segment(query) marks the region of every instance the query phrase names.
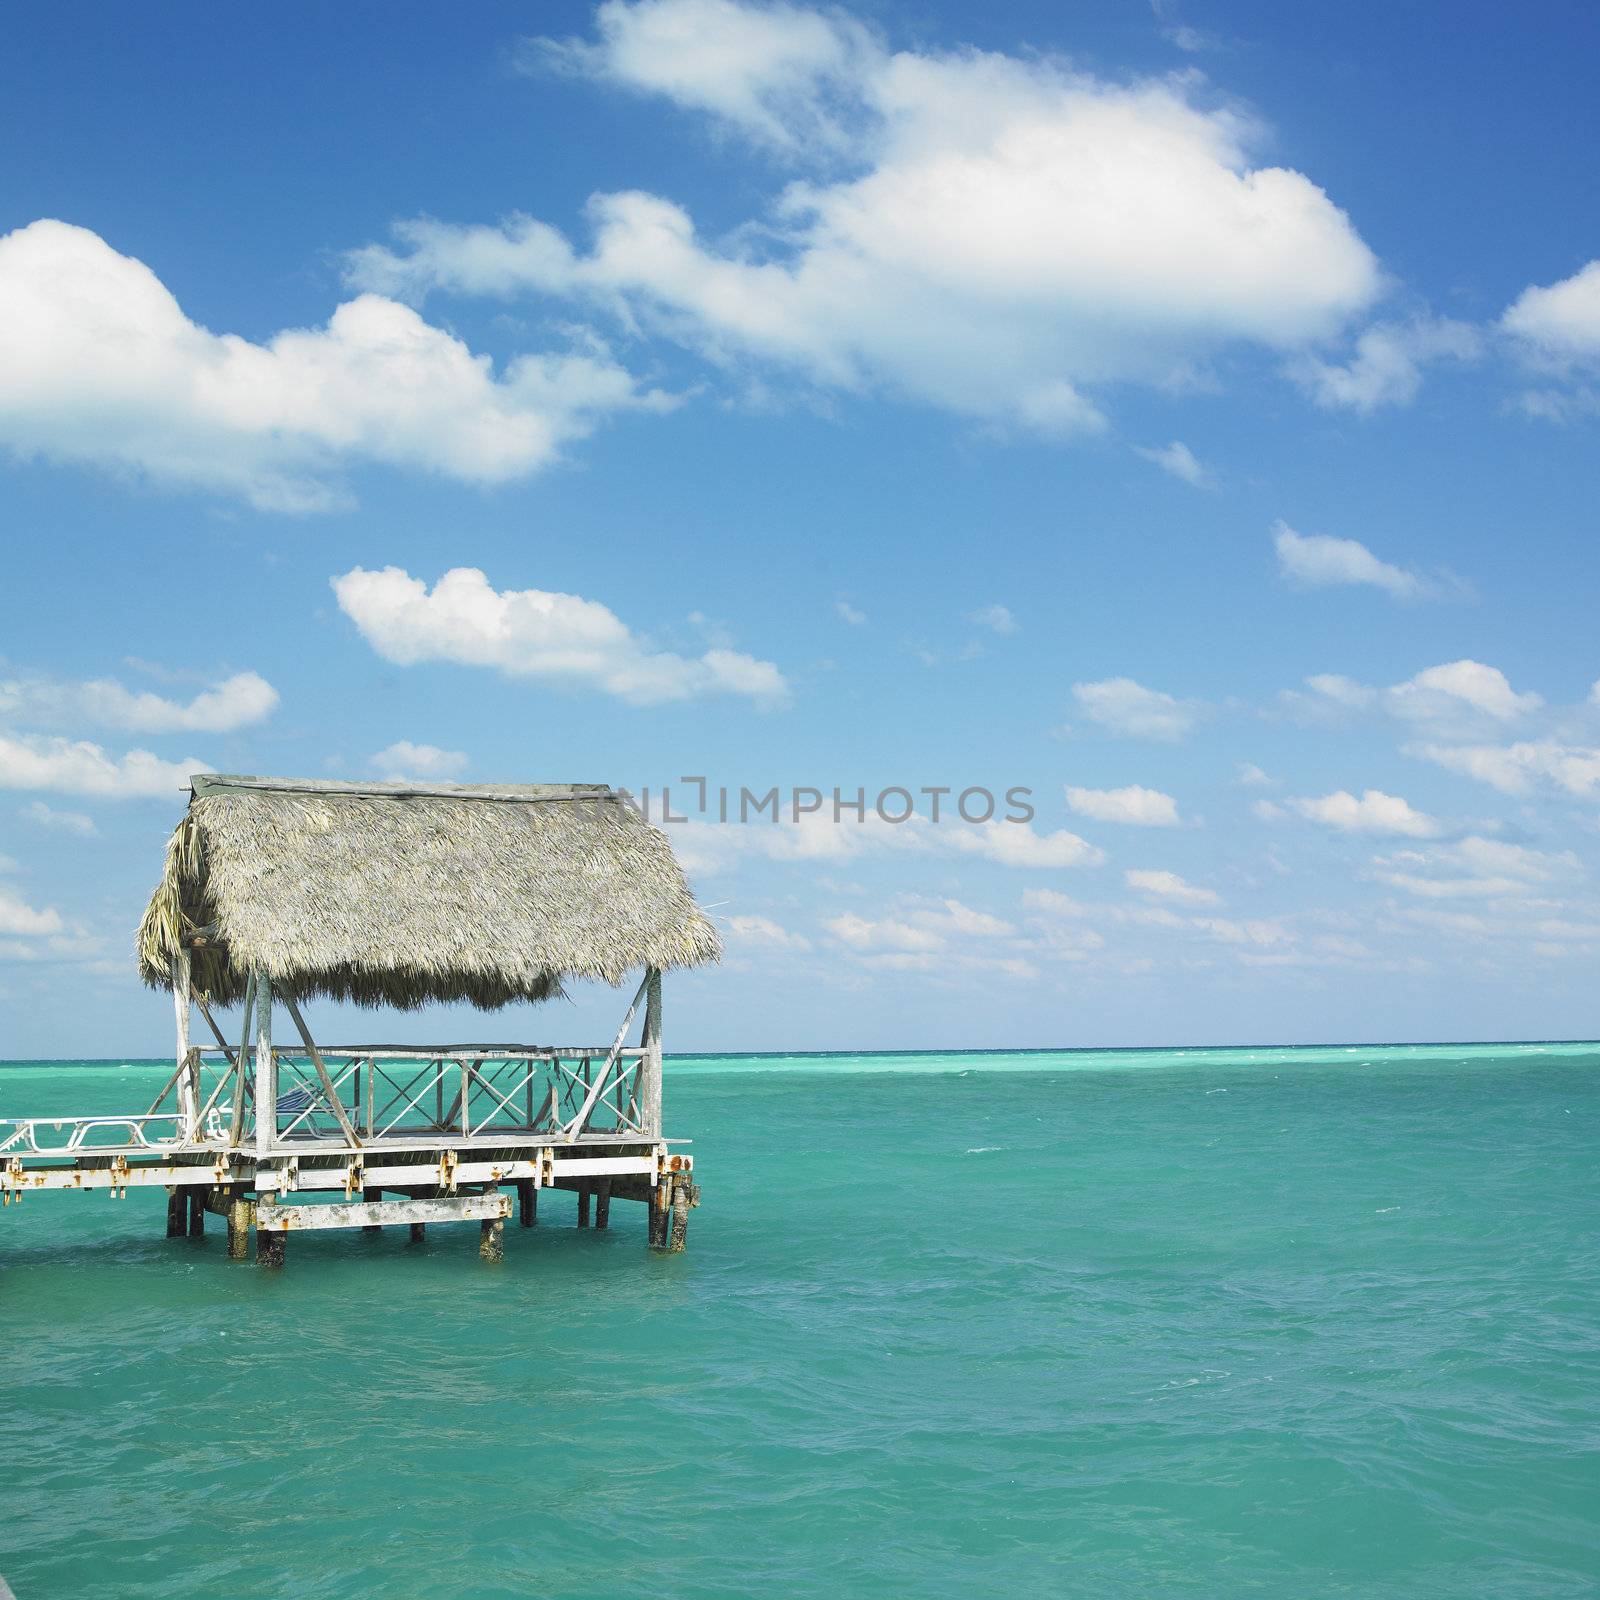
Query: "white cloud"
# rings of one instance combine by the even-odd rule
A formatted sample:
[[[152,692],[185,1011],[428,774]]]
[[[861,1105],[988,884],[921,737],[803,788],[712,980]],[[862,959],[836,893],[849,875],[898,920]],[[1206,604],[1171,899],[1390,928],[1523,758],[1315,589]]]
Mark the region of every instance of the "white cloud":
[[[524,65],[588,76],[632,90],[661,95],[684,109],[708,113],[783,154],[846,148],[852,136],[837,118],[859,92],[862,75],[882,66],[882,51],[866,28],[839,12],[827,14],[781,3],[754,6],[727,0],[641,0],[633,5],[607,0],[594,13],[598,41],[537,39],[528,42]]]
[[[1242,787],[1274,787],[1278,782],[1256,764],[1245,762],[1238,765],[1236,782]]]
[[[1327,715],[1378,710],[1396,718],[1440,732],[1482,731],[1486,724],[1507,724],[1528,716],[1545,705],[1542,697],[1533,691],[1518,693],[1500,670],[1468,658],[1427,668],[1404,682],[1381,689],[1359,683],[1341,674],[1317,674],[1304,680],[1312,695],[1286,690],[1278,698],[1292,713],[1320,721]]]
[[[1072,693],[1085,714],[1096,724],[1121,737],[1175,741],[1186,735],[1197,721],[1197,710],[1193,703],[1180,701],[1167,693],[1147,688],[1126,676],[1099,681],[1073,684]]]
[[[659,195],[627,191],[593,196],[587,252],[541,221],[515,215],[495,227],[457,227],[423,219],[398,226],[396,248],[369,247],[349,258],[352,282],[384,293],[564,293],[627,316],[720,362],[762,361],[834,390],[888,390],[974,418],[1059,437],[1103,426],[1088,389],[1126,381],[1179,382],[1216,351],[1241,343],[1288,353],[1334,334],[1382,292],[1378,265],[1341,210],[1300,172],[1255,164],[1263,130],[1183,74],[1119,85],[1050,59],[973,51],[890,53],[841,12],[712,0],[613,1],[600,11],[597,41],[553,47],[560,64],[712,116],[734,133],[830,170],[786,186],[765,218],[718,241],[702,237],[686,210]]]
[[[0,238],[0,443],[20,456],[84,464],[244,498],[259,508],[292,511],[324,509],[346,502],[335,475],[346,464],[378,461],[486,486],[520,478],[545,465],[610,411],[667,403],[658,395],[640,395],[632,377],[600,351],[521,356],[497,379],[488,360],[397,302],[368,293],[338,307],[324,328],[283,330],[263,344],[197,326],[147,265],[118,253],[90,230],[42,219]]]
[[[1072,811],[1100,821],[1145,826],[1167,827],[1179,825],[1180,821],[1174,797],[1139,785],[1131,785],[1120,789],[1100,790],[1069,786],[1065,790],[1067,804]]]
[[[1430,837],[1438,833],[1439,825],[1434,819],[1413,809],[1405,799],[1368,788],[1359,799],[1348,791],[1338,791],[1322,797],[1290,799],[1289,806],[1305,818],[1344,832],[1365,832]]]
[[[115,680],[102,679],[72,684],[38,676],[0,681],[0,713],[34,723],[88,722],[141,733],[230,732],[265,720],[280,703],[276,689],[254,672],[237,673],[182,704],[147,691],[131,691]]]
[[[1281,573],[1296,584],[1309,588],[1364,585],[1380,588],[1396,599],[1410,600],[1422,598],[1433,592],[1433,586],[1416,574],[1380,560],[1366,546],[1355,540],[1318,534],[1302,535],[1280,520],[1273,524],[1273,540]]]
[[[1222,898],[1215,892],[1193,884],[1171,871],[1147,869],[1130,869],[1123,875],[1128,886],[1141,893],[1160,899],[1188,905],[1217,905]]]
[[[1156,465],[1164,471],[1195,487],[1211,487],[1213,483],[1211,475],[1185,443],[1174,441],[1165,447],[1135,447],[1135,453]]]
[[[1405,747],[1405,753],[1425,759],[1449,770],[1474,778],[1510,795],[1526,795],[1542,782],[1577,798],[1593,798],[1600,793],[1600,749],[1544,740],[1519,742],[1503,746],[1483,744],[1472,745],[1416,744]]]
[[[1520,341],[1529,354],[1541,361],[1560,365],[1600,360],[1600,260],[1593,260],[1570,277],[1548,286],[1529,286],[1503,315],[1500,327]]]
[[[0,934],[28,938],[58,934],[63,931],[64,923],[58,912],[52,908],[37,909],[27,904],[16,892],[4,885],[0,885]]]
[[[1482,340],[1475,328],[1456,320],[1422,318],[1407,324],[1377,323],[1357,337],[1354,356],[1345,364],[1330,363],[1309,354],[1290,363],[1290,373],[1322,408],[1347,408],[1366,415],[1382,407],[1410,404],[1421,387],[1423,366],[1445,359],[1471,361],[1481,353]]]
[[[369,571],[358,567],[331,581],[339,604],[377,653],[400,666],[437,660],[494,668],[509,677],[538,679],[601,690],[640,705],[718,694],[738,694],[766,704],[782,703],[788,684],[774,664],[718,646],[692,658],[654,649],[602,604],[573,595],[535,590],[497,592],[479,569],[457,568],[445,573],[432,588],[398,567]]]
[[[0,733],[0,789],[52,791],[116,799],[152,797],[174,800],[188,788],[191,775],[213,769],[196,759],[167,762],[144,750],[135,750],[119,757],[108,754],[100,745],[58,737],[24,737]]]
[[[811,941],[804,936],[785,929],[770,918],[753,914],[734,915],[725,920],[731,936],[730,943],[737,947],[760,947],[797,953],[804,953],[812,948]]]
[[[959,851],[978,855],[1004,866],[1026,868],[1061,868],[1099,865],[1105,858],[1103,852],[1077,835],[1064,829],[1046,833],[1036,833],[1031,825],[997,819],[985,824],[944,829],[935,835],[940,841]]]
[[[1002,604],[995,603],[980,608],[968,614],[967,621],[988,629],[1000,636],[1013,635],[1019,631],[1019,625],[1009,608]]]
[[[1051,918],[1086,919],[1098,923],[1174,929],[1186,926],[1184,919],[1165,907],[1140,904],[1120,905],[1114,903],[1081,901],[1054,890],[1030,889],[1023,892],[1022,902],[1025,907]]]
[[[1542,852],[1508,842],[1474,835],[1453,844],[1399,852],[1374,859],[1374,876],[1386,884],[1422,898],[1441,899],[1526,896],[1542,885],[1574,879],[1583,869],[1573,852]]]
[[[447,750],[432,745],[400,740],[371,756],[370,766],[388,780],[451,780],[459,777],[469,764],[467,755],[463,752]]]
[[[869,620],[867,614],[845,600],[841,599],[835,602],[835,611],[841,620],[852,626],[864,626]]]
[[[937,952],[945,950],[951,940],[1008,938],[1017,932],[1011,924],[952,899],[928,905],[910,905],[896,914],[876,920],[848,912],[827,920],[825,925],[841,942],[863,951]]]
[[[1435,721],[1443,714],[1463,706],[1499,722],[1515,720],[1542,707],[1544,699],[1535,692],[1516,693],[1500,670],[1466,658],[1427,669],[1385,692],[1389,710],[1413,721]]]
[[[1197,917],[1192,920],[1192,926],[1223,944],[1261,948],[1273,948],[1297,942],[1298,935],[1281,923],[1266,919],[1248,919],[1244,920],[1210,917]]]
[[[82,813],[57,810],[40,801],[34,801],[21,808],[20,815],[39,826],[53,830],[71,833],[84,837],[94,836],[98,831],[93,819]]]

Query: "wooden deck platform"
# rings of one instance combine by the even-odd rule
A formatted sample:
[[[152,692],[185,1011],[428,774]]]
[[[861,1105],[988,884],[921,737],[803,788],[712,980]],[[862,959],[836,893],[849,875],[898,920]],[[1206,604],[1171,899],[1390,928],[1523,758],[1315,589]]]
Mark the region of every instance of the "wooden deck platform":
[[[515,1045],[314,1047],[296,1053],[258,1042],[255,1051],[189,1049],[150,1110],[130,1115],[0,1119],[0,1200],[7,1208],[50,1190],[108,1191],[114,1199],[136,1186],[168,1189],[167,1235],[202,1233],[208,1212],[227,1219],[229,1256],[246,1257],[253,1230],[258,1261],[282,1264],[286,1234],[307,1230],[407,1225],[414,1236],[432,1223],[478,1222],[484,1258],[499,1260],[512,1203],[523,1226],[534,1225],[541,1189],[576,1192],[579,1226],[608,1227],[612,1200],[643,1203],[652,1248],[683,1249],[689,1209],[699,1201],[691,1154],[653,1130],[659,1126],[659,1064],[648,1047],[547,1047]]]

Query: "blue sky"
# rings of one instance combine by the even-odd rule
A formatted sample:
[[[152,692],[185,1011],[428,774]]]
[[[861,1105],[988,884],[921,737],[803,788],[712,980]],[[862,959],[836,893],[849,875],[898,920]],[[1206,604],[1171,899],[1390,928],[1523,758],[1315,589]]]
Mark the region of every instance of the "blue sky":
[[[727,937],[726,964],[674,983],[668,1042],[679,1050],[1589,1036],[1599,935],[1600,655],[1592,641],[1600,269],[1593,172],[1595,13],[1552,4],[1520,23],[1452,8],[1091,5],[821,9],[704,0],[602,5],[282,7],[272,13],[25,8],[0,73],[0,528],[0,1055],[153,1053],[166,1045],[168,1006],[135,985],[130,939],[192,767],[319,776],[608,781],[637,790],[701,773],[713,787],[1031,789],[1029,824],[797,822],[673,826],[675,844]],[[512,1032],[600,1036],[619,1002],[608,990]],[[376,1027],[420,1037],[457,1024],[421,1016]],[[323,1036],[375,1030],[322,1013]]]

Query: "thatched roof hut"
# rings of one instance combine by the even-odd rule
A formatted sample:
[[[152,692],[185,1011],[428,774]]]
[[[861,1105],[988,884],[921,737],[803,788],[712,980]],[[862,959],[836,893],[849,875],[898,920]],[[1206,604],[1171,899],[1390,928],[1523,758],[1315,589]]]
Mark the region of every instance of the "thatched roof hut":
[[[409,1009],[436,999],[492,1007],[556,996],[567,977],[619,983],[632,969],[689,967],[719,959],[718,935],[694,901],[666,837],[604,785],[479,786],[346,783],[199,774],[137,937],[141,976],[151,986],[169,988],[176,953],[188,949],[194,990],[221,1004],[240,1000],[251,971],[262,973],[277,991]]]

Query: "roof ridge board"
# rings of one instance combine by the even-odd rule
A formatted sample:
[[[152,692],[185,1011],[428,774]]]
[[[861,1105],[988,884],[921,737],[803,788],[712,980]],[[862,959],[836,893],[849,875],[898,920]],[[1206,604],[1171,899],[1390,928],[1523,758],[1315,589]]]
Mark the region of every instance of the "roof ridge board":
[[[194,798],[227,793],[296,793],[357,796],[392,799],[429,798],[525,803],[571,800],[606,800],[618,798],[609,784],[545,784],[513,785],[421,784],[402,782],[366,782],[264,777],[236,774],[198,773],[191,776],[191,787]]]

